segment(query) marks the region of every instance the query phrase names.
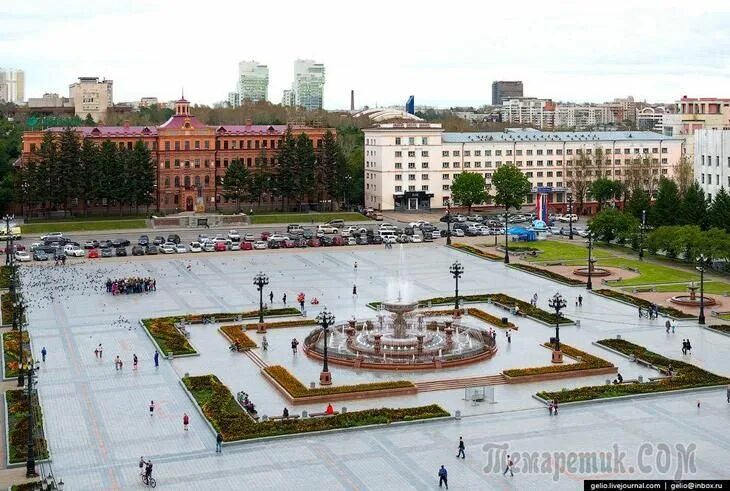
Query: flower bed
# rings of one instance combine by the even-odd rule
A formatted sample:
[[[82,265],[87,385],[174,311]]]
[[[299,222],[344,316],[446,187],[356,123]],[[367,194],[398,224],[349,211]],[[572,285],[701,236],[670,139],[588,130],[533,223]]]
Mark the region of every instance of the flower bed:
[[[502,323],[502,319],[492,315],[480,309],[472,308],[467,308],[466,311],[467,314],[475,317],[489,324],[502,328],[509,328],[513,329],[518,330],[517,326],[511,322],[509,322],[506,324]]]
[[[9,331],[2,334],[4,361],[5,361],[4,374],[6,378],[13,378],[18,377],[19,373],[20,339],[20,331]],[[29,335],[27,331],[23,331],[22,335],[23,339],[25,360],[26,362],[32,359],[29,342]]]
[[[227,442],[280,435],[293,434],[378,424],[388,424],[392,422],[420,420],[449,416],[449,413],[437,405],[424,406],[412,408],[394,409],[386,408],[349,412],[325,418],[313,418],[255,422],[250,418],[235,400],[232,393],[213,374],[193,377],[183,377],[183,382],[200,406],[204,415],[216,430],[221,433],[223,440]]]
[[[489,260],[495,261],[504,259],[503,257],[489,252],[483,251],[475,247],[460,243],[452,243],[451,247],[465,252],[470,253],[483,258]]]
[[[0,305],[2,316],[2,322],[4,325],[8,325],[12,324],[13,319],[14,309],[12,297],[10,293],[4,293],[0,298]]]
[[[649,363],[666,373],[667,369],[671,364],[675,376],[647,383],[629,383],[582,387],[574,389],[566,389],[556,392],[541,392],[536,395],[547,400],[555,399],[561,402],[572,402],[640,394],[655,393],[686,389],[723,385],[730,383],[730,379],[712,373],[693,365],[681,361],[670,359],[650,351],[643,347],[621,339],[605,339],[597,342],[597,343],[627,355],[633,355],[637,358]]]
[[[236,312],[222,313],[222,312],[206,314],[194,314],[181,317],[187,322],[195,324],[198,323],[202,323],[204,319],[214,318],[219,322],[224,322],[227,320],[250,318],[255,318],[259,316],[259,310],[251,310],[253,311]],[[300,315],[301,313],[298,308],[290,307],[284,307],[286,308],[268,309],[263,309],[263,316],[288,315]]]
[[[572,286],[583,286],[586,284],[579,280],[572,278],[551,271],[524,264],[511,264],[511,268],[520,270],[543,277],[547,278],[547,279]]]
[[[509,377],[519,377],[548,374],[553,373],[613,367],[614,365],[607,361],[598,357],[568,345],[561,343],[561,352],[565,355],[575,359],[581,356],[581,362],[574,364],[555,364],[547,366],[525,368],[504,370],[503,374]],[[552,343],[543,343],[546,348],[554,349],[555,345]]]
[[[705,327],[709,329],[718,331],[723,333],[730,334],[730,325],[706,325]]]
[[[627,294],[608,289],[600,289],[595,291],[595,293],[614,299],[622,301],[646,309],[654,305],[652,302]],[[659,311],[661,314],[680,319],[695,319],[697,316],[685,313],[675,308],[663,306],[659,306]]]
[[[252,339],[247,336],[243,330],[243,325],[229,325],[220,327],[220,330],[229,340],[232,344],[238,341],[242,350],[247,350],[259,347]]]
[[[162,318],[145,319],[141,320],[144,326],[157,343],[164,354],[171,352],[175,355],[194,354],[196,352],[190,344],[185,336],[175,327],[175,323],[181,321],[184,317],[160,317]]]
[[[377,390],[405,388],[411,388],[415,387],[413,383],[409,381],[398,381],[380,382],[352,385],[323,387],[319,387],[312,389],[308,388],[303,384],[290,372],[286,368],[276,365],[264,367],[264,371],[276,381],[293,398],[327,395],[372,391]]]
[[[0,266],[0,288],[4,289],[10,287],[10,281],[12,270],[10,266]]]
[[[313,319],[300,319],[298,320],[285,321],[273,322],[266,322],[262,325],[267,329],[285,328],[312,325],[317,325],[317,321]],[[246,330],[251,330],[258,329],[259,325],[258,323],[251,323],[243,325]]]
[[[18,463],[25,462],[27,455],[27,446],[29,434],[29,422],[28,413],[29,407],[27,393],[22,389],[6,391],[7,409],[9,433],[8,437],[9,454],[8,458],[10,463]],[[37,461],[49,458],[47,443],[43,436],[43,422],[41,409],[37,397],[33,399],[34,405],[34,419],[35,449],[35,457]]]

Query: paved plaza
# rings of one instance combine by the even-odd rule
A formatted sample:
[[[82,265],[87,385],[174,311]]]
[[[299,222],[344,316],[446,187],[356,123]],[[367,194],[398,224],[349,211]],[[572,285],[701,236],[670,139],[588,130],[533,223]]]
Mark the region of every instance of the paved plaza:
[[[550,418],[546,409],[531,396],[541,390],[604,384],[607,375],[494,387],[495,402],[474,404],[464,399],[464,389],[417,393],[413,395],[337,402],[351,410],[378,407],[403,407],[437,403],[450,412],[461,411],[462,419],[296,437],[227,446],[216,456],[214,436],[179,384],[181,376],[214,373],[235,393],[245,389],[261,414],[279,415],[286,405],[292,412],[324,410],[324,404],[292,406],[262,377],[250,357],[230,351],[216,324],[191,326],[191,342],[201,355],[152,364],[154,346],[138,323],[139,319],[188,313],[231,312],[258,309],[258,293],[252,283],[253,274],[264,270],[270,277],[275,307],[281,307],[284,292],[291,307],[300,291],[321,301],[317,306],[306,304],[307,316],[313,318],[325,305],[341,321],[376,317],[366,303],[386,299],[389,282],[399,274],[408,280],[411,299],[454,295],[449,265],[459,259],[466,271],[459,284],[461,294],[501,292],[526,300],[537,292],[540,306],[547,309],[547,299],[558,291],[569,300],[564,314],[581,325],[561,327],[561,341],[614,363],[626,380],[657,373],[591,344],[596,340],[618,336],[669,357],[681,359],[681,339],[691,338],[694,352],[684,359],[715,373],[730,376],[730,338],[701,329],[695,322],[679,322],[676,334],[665,335],[662,320],[638,319],[635,308],[440,246],[412,244],[401,248],[356,247],[314,250],[252,251],[214,254],[69,262],[66,267],[23,265],[21,275],[36,358],[44,345],[49,353],[39,375],[39,392],[55,473],[72,489],[141,489],[137,462],[142,455],[153,460],[158,487],[166,489],[435,489],[439,465],[447,465],[451,489],[580,489],[582,478],[673,478],[675,469],[656,466],[656,457],[645,458],[640,470],[637,457],[643,444],[696,445],[694,467],[683,470],[687,478],[728,478],[730,443],[723,431],[730,421],[730,404],[725,403],[725,389],[563,407],[559,416]],[[501,329],[497,335],[498,351],[494,358],[461,368],[418,372],[365,371],[330,365],[335,384],[396,380],[428,381],[500,374],[505,368],[550,365],[550,351],[540,345],[554,334],[554,329],[522,317],[509,345]],[[515,478],[502,477],[503,443],[515,452],[612,451],[615,443],[625,454],[626,467],[588,474],[568,471],[558,475],[517,463]],[[318,379],[321,363],[300,354],[293,356],[288,344],[293,336],[302,341],[313,326],[268,331],[269,351],[254,350],[267,364],[285,366],[305,384]],[[156,293],[110,296],[104,289],[105,279],[147,275],[157,279]],[[459,435],[467,442],[467,460],[455,460]],[[479,308],[500,317],[505,313],[493,305],[475,304]],[[191,431],[182,431],[182,413],[191,415]],[[116,354],[126,363],[120,372],[113,368]],[[104,349],[101,361],[93,355],[100,342]],[[132,354],[139,356],[139,369],[132,370]],[[151,399],[157,406],[153,417],[147,411]],[[577,294],[583,294],[583,307],[576,306]],[[259,345],[262,335],[248,331]],[[489,327],[470,317],[466,322]],[[350,294],[357,284],[358,296]]]

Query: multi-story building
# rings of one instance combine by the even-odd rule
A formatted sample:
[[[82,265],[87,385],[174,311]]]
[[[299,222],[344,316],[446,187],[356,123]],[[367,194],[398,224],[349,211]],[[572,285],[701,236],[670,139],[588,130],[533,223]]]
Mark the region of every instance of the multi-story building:
[[[661,176],[672,178],[675,166],[683,153],[683,139],[650,132],[545,132],[534,130],[510,130],[503,132],[471,133],[445,133],[440,124],[420,122],[380,124],[365,130],[364,185],[365,206],[385,210],[409,210],[442,208],[451,197],[450,187],[455,176],[462,172],[473,172],[484,174],[487,189],[491,189],[491,176],[502,165],[514,165],[524,172],[532,184],[533,192],[526,199],[526,205],[534,204],[537,191],[548,194],[552,208],[564,211],[567,197],[581,181],[584,190],[588,181],[601,177],[641,184],[651,190]],[[584,212],[591,213],[596,209],[587,198]],[[581,164],[588,159],[594,159],[589,167]]]
[[[45,93],[41,98],[28,98],[27,104],[28,108],[34,109],[37,108],[52,108],[69,107],[73,106],[73,102],[70,98],[61,97],[55,93]]]
[[[290,107],[294,107],[295,103],[294,90],[284,89],[282,93],[282,99],[281,104],[284,106]]]
[[[504,101],[511,99],[519,98],[523,97],[523,81],[494,81],[492,84],[492,105],[502,105]]]
[[[137,107],[142,108],[148,108],[153,106],[157,106],[159,105],[159,101],[157,97],[150,96],[148,97],[142,97],[137,104]]]
[[[231,107],[235,108],[240,106],[240,94],[236,91],[232,92],[229,92],[227,98],[227,103],[229,107]]]
[[[297,59],[294,64],[294,81],[292,85],[293,99],[293,105],[308,110],[315,110],[323,108],[323,95],[325,80],[325,68],[324,64],[318,63],[313,60],[307,60]]]
[[[104,120],[107,109],[113,105],[113,81],[104,79],[100,81],[99,77],[79,77],[78,81],[69,86],[69,96],[74,102],[75,112],[79,117],[84,118],[89,114],[97,122]]]
[[[269,71],[268,66],[255,61],[240,61],[239,66],[238,93],[240,102],[249,101],[253,102],[266,101],[268,97]]]
[[[0,68],[0,102],[20,103],[25,100],[25,83],[23,70],[9,69]]]
[[[718,192],[721,187],[725,187],[726,191],[730,191],[730,128],[709,128],[694,130],[694,176],[710,200]]]
[[[504,101],[501,109],[502,121],[516,124],[531,125],[541,129],[553,129],[555,125],[555,117],[556,105],[552,100],[528,97],[506,100]]]
[[[606,124],[608,111],[598,105],[592,104],[585,104],[581,105],[566,103],[559,103],[556,105],[555,118],[555,128],[560,129],[570,129],[580,131]]]
[[[716,98],[690,98],[684,95],[676,104],[676,112],[672,114],[666,114],[663,118],[663,131],[665,135],[680,136],[685,137],[686,143],[687,155],[694,157],[697,153],[694,148],[694,133],[701,129],[730,129],[730,99]]]
[[[232,161],[240,160],[253,172],[274,171],[280,146],[287,128],[287,125],[254,125],[249,122],[244,125],[207,126],[190,113],[190,104],[186,99],[175,101],[175,114],[161,126],[117,126],[79,127],[75,129],[82,137],[100,143],[108,139],[122,148],[131,149],[138,140],[143,141],[150,150],[157,169],[156,204],[158,209],[170,211],[179,210],[197,210],[232,206],[222,197],[221,181]],[[44,131],[24,132],[22,162],[26,163],[32,160],[43,139]],[[327,129],[298,126],[291,129],[295,135],[304,133],[312,140],[315,150],[321,149],[323,136]],[[63,128],[55,127],[47,131],[62,132]]]
[[[648,131],[663,132],[665,114],[668,114],[666,108],[662,105],[651,106],[647,105],[636,110],[636,121],[637,129],[643,131]]]

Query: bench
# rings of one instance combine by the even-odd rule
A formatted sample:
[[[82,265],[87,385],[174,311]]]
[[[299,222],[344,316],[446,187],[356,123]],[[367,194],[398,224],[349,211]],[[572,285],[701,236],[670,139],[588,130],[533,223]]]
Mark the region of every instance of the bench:
[[[563,263],[560,261],[554,261],[552,262],[545,262],[544,265],[547,266],[561,266]]]
[[[331,414],[324,412],[310,413],[309,416],[313,418],[316,417],[331,417],[340,414],[340,412],[339,411],[335,411]]]
[[[634,293],[651,292],[656,292],[656,288],[654,287],[635,287],[637,288],[633,288],[632,292]]]
[[[180,323],[176,323],[175,326],[182,335],[186,338],[190,338],[190,332],[186,329],[185,325]]]
[[[626,270],[639,274],[637,273],[641,273],[640,272],[637,268],[629,267],[625,267]]]
[[[300,415],[291,415],[287,417],[281,416],[277,416],[269,417],[268,419],[272,421],[296,419],[300,418]]]

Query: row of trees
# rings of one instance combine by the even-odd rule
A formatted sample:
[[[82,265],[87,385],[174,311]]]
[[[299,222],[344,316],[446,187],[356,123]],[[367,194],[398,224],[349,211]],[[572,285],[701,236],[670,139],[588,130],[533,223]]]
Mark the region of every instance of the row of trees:
[[[730,260],[730,235],[723,229],[714,227],[704,231],[697,225],[684,225],[682,226],[663,226],[651,231],[647,238],[646,245],[648,251],[653,254],[660,252],[672,259],[682,259],[688,262],[692,262],[701,254],[710,260]]]

